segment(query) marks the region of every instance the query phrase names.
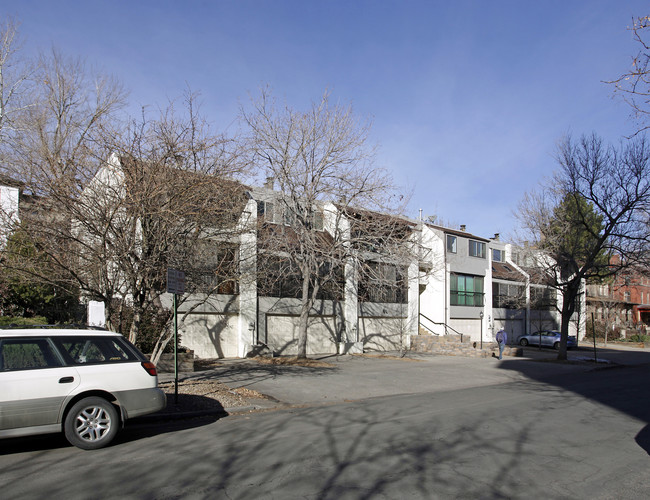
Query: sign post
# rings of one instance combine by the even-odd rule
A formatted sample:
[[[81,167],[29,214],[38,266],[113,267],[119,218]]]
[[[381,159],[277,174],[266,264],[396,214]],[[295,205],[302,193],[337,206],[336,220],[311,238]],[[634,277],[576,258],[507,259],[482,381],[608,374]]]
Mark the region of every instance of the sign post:
[[[181,271],[169,268],[167,270],[167,292],[173,294],[173,316],[174,340],[175,390],[175,404],[178,405],[178,338],[177,315],[177,295],[182,295],[185,291],[185,273]]]

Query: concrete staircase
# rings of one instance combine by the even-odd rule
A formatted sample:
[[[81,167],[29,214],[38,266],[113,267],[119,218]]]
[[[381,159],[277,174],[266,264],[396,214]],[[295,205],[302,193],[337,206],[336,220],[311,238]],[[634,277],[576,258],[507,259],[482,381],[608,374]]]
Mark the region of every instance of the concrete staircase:
[[[469,336],[451,335],[439,335],[421,334],[411,336],[411,351],[453,356],[478,357],[492,357],[493,354],[498,357],[498,346],[496,342],[483,342],[483,348],[481,349],[480,342],[472,341]],[[507,346],[504,351],[504,356],[523,356],[523,349],[515,346]]]

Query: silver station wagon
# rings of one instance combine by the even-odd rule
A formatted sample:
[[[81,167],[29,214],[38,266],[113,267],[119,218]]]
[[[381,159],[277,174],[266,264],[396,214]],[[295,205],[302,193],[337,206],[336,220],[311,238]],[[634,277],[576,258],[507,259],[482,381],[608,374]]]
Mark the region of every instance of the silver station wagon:
[[[84,329],[42,328],[9,329],[0,329],[0,438],[63,432],[70,443],[82,449],[97,449],[109,444],[127,419],[155,412],[163,408],[166,403],[165,393],[158,387],[156,368],[142,353],[119,334],[102,330]]]

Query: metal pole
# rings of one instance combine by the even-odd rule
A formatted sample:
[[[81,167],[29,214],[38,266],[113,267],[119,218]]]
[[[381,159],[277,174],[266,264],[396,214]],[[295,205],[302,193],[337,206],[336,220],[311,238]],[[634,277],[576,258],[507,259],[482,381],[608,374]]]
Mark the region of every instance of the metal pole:
[[[593,337],[594,349],[594,353],[595,363],[597,364],[596,336],[595,323],[594,314],[592,311],[591,315],[592,319],[592,329]]]
[[[175,292],[173,295],[173,312],[174,334],[174,348],[175,378],[175,404],[178,405],[178,346],[177,323],[177,296]]]

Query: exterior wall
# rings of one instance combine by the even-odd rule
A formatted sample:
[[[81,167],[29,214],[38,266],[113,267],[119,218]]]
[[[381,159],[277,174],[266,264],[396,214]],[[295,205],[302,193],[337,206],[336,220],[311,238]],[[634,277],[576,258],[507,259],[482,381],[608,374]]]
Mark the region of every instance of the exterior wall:
[[[474,257],[469,255],[469,240],[471,239],[485,244],[487,254],[488,250],[488,243],[483,239],[479,238],[475,238],[470,235],[464,236],[455,233],[452,235],[457,237],[457,253],[446,252],[446,260],[450,267],[451,272],[455,272],[480,276],[485,276],[488,268],[488,255],[486,258]],[[445,246],[446,244],[446,236],[445,238]]]
[[[477,341],[491,339],[491,327],[490,314],[485,314],[485,310],[490,311],[489,305],[491,301],[490,249],[487,241],[481,238],[476,238],[469,234],[465,236],[458,233],[452,233],[457,239],[456,253],[449,252],[445,253],[448,270],[446,294],[448,298],[448,323],[451,328],[464,335],[469,335],[472,341]],[[484,277],[484,307],[462,306],[451,306],[450,297],[449,277],[450,273],[458,273]],[[486,248],[486,254],[485,258],[469,256],[469,243],[470,239],[484,244]],[[446,238],[445,234],[445,249],[446,247]],[[480,317],[483,312],[483,318]]]
[[[425,330],[436,335],[445,335],[445,325],[447,318],[447,302],[446,298],[447,276],[445,264],[444,233],[424,224],[422,231],[421,245],[423,249],[422,264],[423,268],[419,273],[419,320]]]
[[[478,317],[474,319],[470,318],[462,318],[454,317],[449,320],[449,326],[455,331],[449,332],[454,334],[457,332],[463,336],[469,336],[472,341],[480,341],[481,337],[481,323]]]
[[[240,273],[239,288],[239,312],[238,332],[236,343],[237,357],[245,357],[253,345],[257,343],[256,334],[257,318],[256,314],[257,306],[257,282],[256,278],[257,266],[257,242],[255,230],[257,223],[257,208],[255,200],[250,200],[239,222],[241,233],[239,245],[239,269]]]
[[[11,226],[19,221],[19,188],[0,185],[0,249],[2,249],[7,241],[8,233],[11,230]]]

